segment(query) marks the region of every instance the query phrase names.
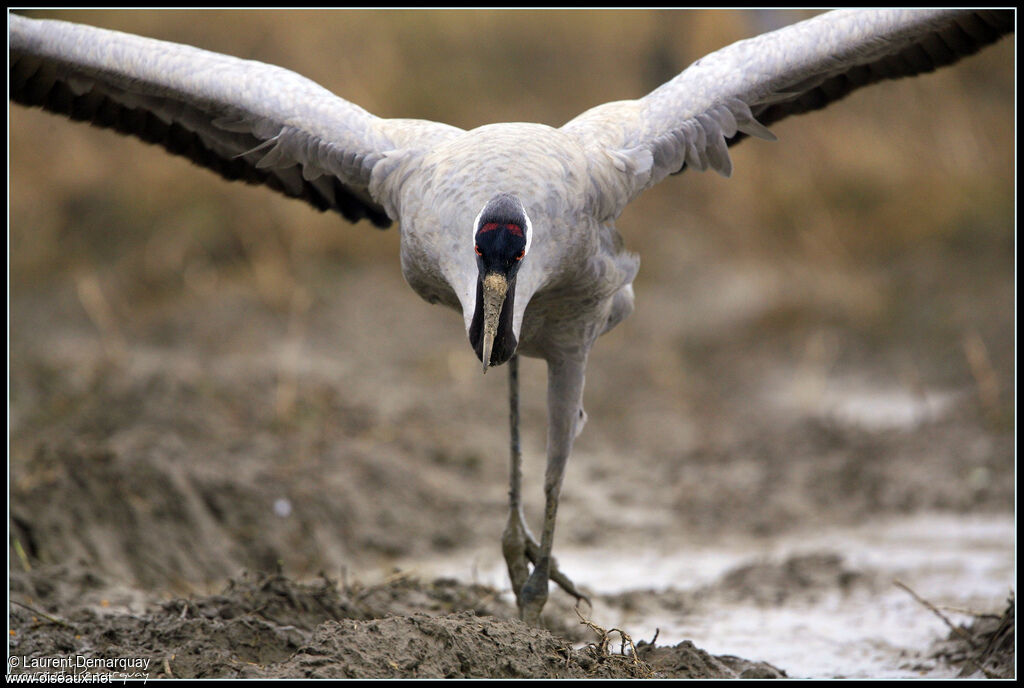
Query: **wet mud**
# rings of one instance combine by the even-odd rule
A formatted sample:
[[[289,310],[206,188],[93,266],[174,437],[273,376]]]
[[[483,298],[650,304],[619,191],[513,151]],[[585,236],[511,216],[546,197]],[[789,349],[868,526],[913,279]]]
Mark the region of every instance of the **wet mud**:
[[[542,630],[518,622],[501,570],[487,581],[468,553],[485,552],[496,562],[505,500],[502,403],[483,409],[466,435],[455,430],[480,393],[454,379],[448,405],[438,403],[433,370],[414,361],[400,374],[388,375],[386,357],[363,354],[362,365],[336,365],[318,350],[321,334],[309,329],[302,341],[310,355],[296,364],[283,355],[289,334],[276,313],[243,294],[179,303],[147,316],[117,351],[89,332],[88,318],[60,320],[49,348],[16,347],[11,474],[11,654],[21,658],[69,656],[146,659],[149,677],[707,677],[800,675],[765,660],[756,645],[714,654],[688,638],[656,634],[648,619],[713,617],[724,609],[798,609],[827,618],[835,598],[870,597],[893,586],[891,579],[838,544],[772,559],[762,547],[818,518],[825,529],[910,514],[997,515],[1012,509],[1011,437],[967,397],[908,427],[870,425],[789,413],[765,403],[771,423],[734,424],[665,460],[653,449],[648,460],[622,465],[618,451],[607,451],[615,419],[573,458],[560,525],[560,542],[570,563],[580,551],[592,558],[568,571],[595,601],[576,610],[570,598],[553,589]],[[640,545],[696,556],[739,534],[752,548],[709,578],[656,580],[640,566],[615,575],[615,591],[598,586],[602,567],[623,566]],[[1013,643],[978,641],[957,647],[955,638],[939,647],[893,650],[893,671],[1006,675]],[[242,344],[199,342],[197,350],[175,344],[223,313]],[[347,317],[345,306],[328,298],[313,327],[369,326],[374,314]],[[533,450],[541,446],[540,393],[526,410]],[[15,302],[18,321],[30,325],[39,311],[37,297]],[[74,289],[46,295],[49,313],[78,298]],[[269,352],[244,350],[254,319]],[[388,300],[411,315],[420,305],[396,288]],[[358,276],[364,287],[387,294],[375,269]],[[422,562],[447,562],[454,575],[437,579]],[[739,394],[724,404],[741,417],[751,397]],[[373,397],[369,390],[382,378],[396,389]],[[527,481],[539,495],[537,455]],[[989,614],[1006,600],[1003,592],[985,603]],[[904,613],[929,617],[933,612],[917,604]],[[171,339],[169,344],[149,340],[150,328]],[[595,403],[590,418],[614,416]]]

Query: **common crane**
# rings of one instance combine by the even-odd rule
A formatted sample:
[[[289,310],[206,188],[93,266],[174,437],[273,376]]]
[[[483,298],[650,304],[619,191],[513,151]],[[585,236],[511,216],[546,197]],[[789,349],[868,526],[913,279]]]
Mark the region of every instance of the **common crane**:
[[[156,143],[226,177],[263,185],[354,221],[365,218],[379,227],[400,223],[402,274],[422,298],[459,311],[483,370],[508,362],[512,418],[510,512],[501,543],[522,618],[537,624],[552,580],[578,599],[583,596],[551,557],[562,476],[575,438],[583,426],[582,394],[587,356],[596,339],[631,313],[638,258],[626,251],[613,223],[629,202],[647,188],[688,167],[730,175],[729,146],[747,137],[774,139],[767,126],[788,116],[819,109],[860,87],[882,80],[923,73],[957,61],[1015,29],[1012,11],[853,10],[833,12],[732,45],[707,56],[643,98],[598,105],[558,128],[534,124],[494,124],[466,131],[432,121],[379,118],[288,70],[160,41],[73,24],[9,16],[10,98]],[[544,358],[548,366],[548,437],[544,519],[538,542],[523,519],[519,441],[517,356]]]

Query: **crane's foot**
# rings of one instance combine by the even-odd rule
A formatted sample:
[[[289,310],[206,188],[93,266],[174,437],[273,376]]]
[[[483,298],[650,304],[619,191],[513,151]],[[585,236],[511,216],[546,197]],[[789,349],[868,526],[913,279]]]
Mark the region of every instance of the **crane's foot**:
[[[502,539],[503,551],[521,618],[532,625],[539,625],[541,611],[548,597],[548,581],[552,581],[578,601],[583,600],[590,604],[589,598],[578,590],[574,583],[559,569],[556,560],[550,556],[542,557],[541,548],[529,531],[520,512],[514,509],[510,514]],[[529,564],[533,564],[532,573]]]

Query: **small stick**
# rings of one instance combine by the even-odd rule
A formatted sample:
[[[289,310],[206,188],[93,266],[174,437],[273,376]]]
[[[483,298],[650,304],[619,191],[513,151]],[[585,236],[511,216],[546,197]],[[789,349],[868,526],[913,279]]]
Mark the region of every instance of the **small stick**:
[[[971,637],[959,626],[954,626],[944,614],[934,605],[921,597],[907,585],[898,580],[894,580],[894,584],[908,592],[914,599],[937,615],[949,628],[966,642],[972,649],[976,650],[977,646]],[[987,669],[975,657],[967,657],[966,660],[972,663],[988,678],[995,678],[995,676]]]
[[[28,558],[19,538],[15,537],[14,536],[13,541],[14,548],[24,571],[29,572],[31,571],[31,566]]]
[[[75,285],[77,296],[87,315],[99,333],[104,348],[107,355],[116,360],[123,359],[126,347],[124,338],[119,330],[114,310],[104,293],[98,277],[95,272],[82,270],[75,275]]]
[[[998,619],[1002,618],[1002,614],[986,613],[964,608],[947,605],[937,605],[938,608],[948,612],[959,614],[976,618],[987,618]]]
[[[993,366],[985,343],[976,331],[972,330],[964,335],[962,344],[970,369],[975,381],[983,408],[991,417],[996,417],[999,411],[1000,389],[998,376]]]
[[[50,622],[72,630],[75,628],[68,622],[16,600],[11,599],[10,602],[27,610],[32,613],[42,617]]]
[[[969,635],[961,628],[955,625],[934,605],[921,597],[907,585],[899,580],[894,580],[894,584],[907,592],[918,602],[938,616],[951,630],[962,638],[973,648],[974,644]]]

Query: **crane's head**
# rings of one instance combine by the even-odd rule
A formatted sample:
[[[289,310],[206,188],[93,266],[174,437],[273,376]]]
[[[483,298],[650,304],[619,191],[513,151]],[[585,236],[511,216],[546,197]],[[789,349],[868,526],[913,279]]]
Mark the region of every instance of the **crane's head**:
[[[476,305],[469,333],[471,343],[482,362],[485,374],[488,367],[502,364],[510,359],[516,350],[517,341],[512,327],[516,276],[529,251],[532,238],[532,224],[522,203],[514,194],[502,193],[491,198],[476,217],[473,228],[473,242],[478,270]]]

